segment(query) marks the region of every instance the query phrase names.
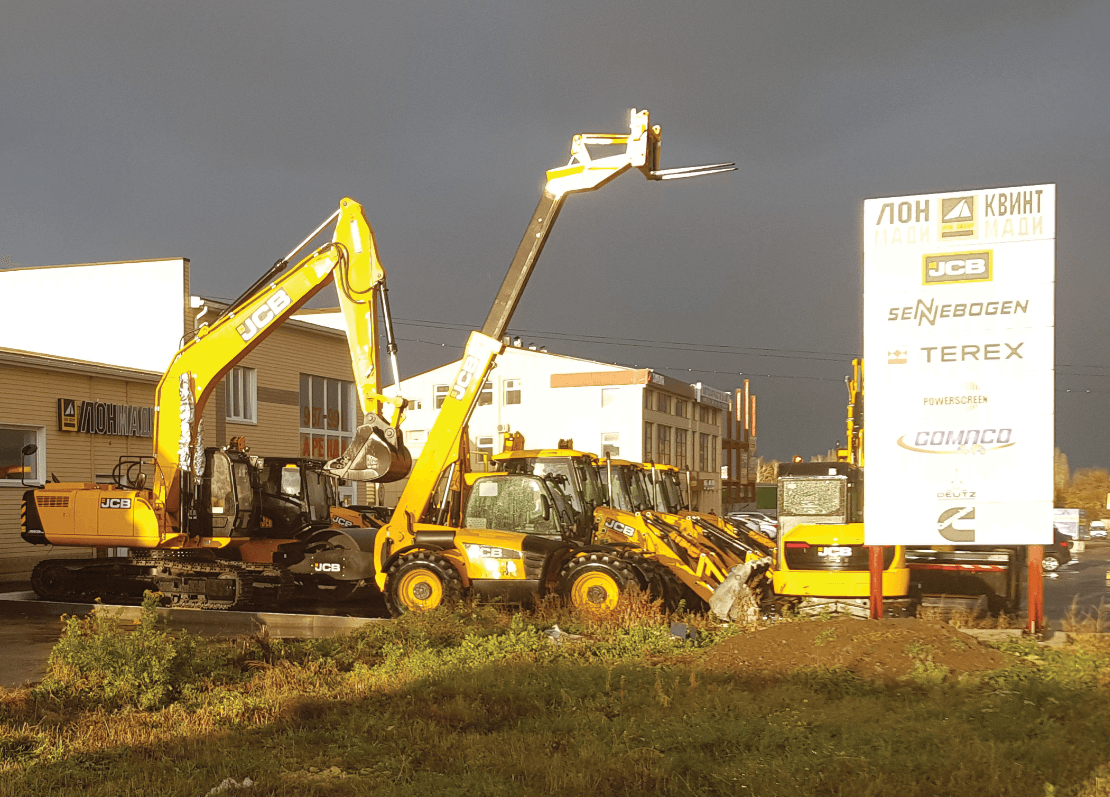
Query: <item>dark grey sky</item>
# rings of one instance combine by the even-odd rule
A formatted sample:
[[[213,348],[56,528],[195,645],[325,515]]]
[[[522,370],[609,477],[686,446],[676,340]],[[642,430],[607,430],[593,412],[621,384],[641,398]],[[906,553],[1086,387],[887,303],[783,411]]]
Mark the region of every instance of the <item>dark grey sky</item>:
[[[634,172],[592,194],[570,197],[513,324],[522,337],[564,353],[645,367],[730,390],[748,375],[760,399],[760,453],[777,458],[822,452],[841,439],[849,358],[861,352],[862,201],[870,197],[1052,182],[1058,183],[1057,442],[1075,466],[1107,465],[1110,364],[1106,332],[1110,306],[1105,253],[1110,250],[1110,3],[1035,0],[939,2],[565,2],[205,2],[155,4],[45,2],[11,5],[3,15],[0,253],[23,265],[190,257],[195,293],[232,298],[327,216],[345,194],[362,202],[377,233],[399,325],[405,376],[456,358],[468,329],[480,325],[538,198],[545,170],[564,163],[573,133],[626,131],[628,108],[648,108],[663,131],[664,167],[734,159],[739,172],[684,182],[650,184]]]

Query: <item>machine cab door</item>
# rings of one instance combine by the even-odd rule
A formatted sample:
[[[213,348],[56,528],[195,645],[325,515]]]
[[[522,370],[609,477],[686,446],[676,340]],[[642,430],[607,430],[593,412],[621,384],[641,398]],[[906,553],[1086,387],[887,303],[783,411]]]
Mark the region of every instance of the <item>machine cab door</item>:
[[[198,521],[202,536],[225,537],[250,533],[256,506],[250,463],[246,459],[232,458],[226,451],[210,448]]]

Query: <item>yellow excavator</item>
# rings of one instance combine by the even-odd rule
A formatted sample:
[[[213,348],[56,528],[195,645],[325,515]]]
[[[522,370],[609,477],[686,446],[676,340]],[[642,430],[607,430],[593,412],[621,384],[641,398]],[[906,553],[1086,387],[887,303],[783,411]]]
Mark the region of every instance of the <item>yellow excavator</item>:
[[[426,444],[388,522],[376,532],[373,551],[377,582],[393,615],[437,607],[467,594],[516,601],[556,593],[580,608],[611,609],[636,578],[618,546],[593,544],[577,537],[563,483],[552,474],[514,473],[473,474],[460,481],[449,469],[458,467],[461,439],[482,387],[504,347],[502,339],[564,201],[570,194],[594,190],[635,167],[650,180],[685,178],[734,170],[732,163],[667,170],[658,169],[660,128],[650,124],[649,112],[632,110],[629,134],[579,134],[572,139],[569,165],[549,171],[543,193],[481,331],[472,333]],[[458,484],[464,480],[465,505],[460,504],[454,521],[448,506],[431,507],[441,481]],[[589,150],[599,147],[623,147],[617,154],[595,158]]]
[[[293,251],[279,261],[211,323],[203,324],[178,352],[156,387],[153,456],[120,458],[111,484],[56,482],[23,494],[21,521],[23,539],[31,544],[128,549],[127,555],[108,558],[45,559],[33,569],[32,587],[44,600],[141,595],[146,588],[162,592],[173,605],[217,608],[277,606],[296,580],[332,577],[337,568],[330,553],[314,560],[316,553],[357,546],[338,532],[315,528],[298,538],[283,524],[264,523],[259,481],[262,462],[251,456],[241,438],[222,448],[204,447],[200,422],[206,403],[224,375],[323,287],[334,282],[346,320],[353,372],[364,419],[348,449],[325,468],[335,477],[380,482],[396,481],[410,473],[412,461],[399,427],[405,400],[383,395],[379,387],[378,304],[382,304],[389,351],[397,380],[395,349],[383,270],[373,233],[358,202],[346,198],[336,211]],[[333,239],[294,264],[293,259],[334,222]],[[381,415],[388,406],[392,418]]]

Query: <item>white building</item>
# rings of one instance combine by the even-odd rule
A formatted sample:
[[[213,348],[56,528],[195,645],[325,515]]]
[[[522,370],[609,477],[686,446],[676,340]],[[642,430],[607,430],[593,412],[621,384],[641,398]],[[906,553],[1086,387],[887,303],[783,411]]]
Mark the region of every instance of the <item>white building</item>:
[[[691,505],[703,511],[721,512],[722,425],[730,408],[730,394],[707,386],[689,384],[649,369],[636,369],[511,346],[500,356],[470,421],[469,434],[472,452],[499,453],[502,432],[522,433],[527,448],[554,448],[564,439],[575,449],[629,460],[673,464],[690,473]],[[438,410],[460,365],[457,361],[402,381],[400,393],[411,401],[404,424],[406,444],[415,458],[421,452]],[[404,483],[386,486],[386,503],[392,503]]]

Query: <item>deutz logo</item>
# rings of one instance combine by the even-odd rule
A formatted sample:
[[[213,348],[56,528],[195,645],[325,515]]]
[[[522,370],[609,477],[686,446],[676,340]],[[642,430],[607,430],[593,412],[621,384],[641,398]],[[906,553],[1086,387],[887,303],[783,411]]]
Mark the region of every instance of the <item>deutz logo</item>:
[[[990,281],[992,277],[992,251],[986,251],[955,253],[939,255],[927,255],[923,257],[924,271],[923,284],[929,284],[960,282],[973,282]]]
[[[291,299],[284,289],[279,289],[274,295],[236,327],[236,330],[244,341],[250,341],[291,303]]]

